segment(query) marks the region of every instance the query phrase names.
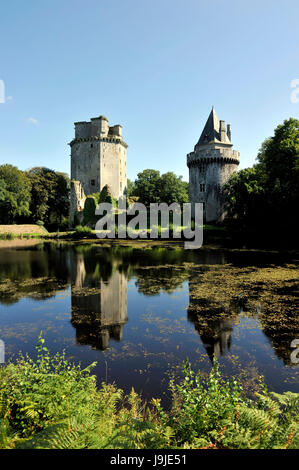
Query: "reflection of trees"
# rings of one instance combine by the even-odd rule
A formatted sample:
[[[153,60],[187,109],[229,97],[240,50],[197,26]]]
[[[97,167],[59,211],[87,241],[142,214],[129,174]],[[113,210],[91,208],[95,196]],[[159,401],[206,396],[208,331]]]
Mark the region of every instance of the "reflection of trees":
[[[274,303],[274,309],[272,304],[270,309],[267,300],[260,314],[259,317],[264,333],[267,337],[278,358],[282,360],[287,365],[293,365],[290,357],[293,350],[290,346],[292,341],[299,338],[299,326],[298,303],[298,283],[296,279],[288,281],[285,285],[278,288],[276,292],[276,296],[279,297],[279,304]]]
[[[140,263],[136,269],[137,278],[136,285],[139,292],[145,295],[158,295],[162,292],[171,293],[180,287],[189,277],[189,271],[188,262],[200,262],[200,264],[205,265],[217,263],[222,264],[225,260],[225,254],[213,251],[201,252],[200,254],[196,252],[190,253],[190,250],[167,250],[160,248],[153,251],[153,259],[150,257],[144,261],[148,264]]]
[[[68,256],[66,250],[60,249],[59,245],[53,247],[52,245],[40,243],[27,248],[25,246],[17,249],[11,249],[1,250],[0,265],[0,302],[7,305],[17,302],[24,297],[29,297],[37,300],[50,298],[54,296],[58,290],[62,290],[67,287],[69,274],[67,260]]]
[[[200,315],[192,310],[192,305],[190,305],[188,311],[188,318],[194,325],[199,334],[203,344],[210,359],[213,361],[213,357],[218,358],[221,356],[225,355],[226,351],[229,351],[231,346],[231,337],[234,325],[238,320],[239,315],[233,315],[230,317],[217,317],[217,315],[208,314],[210,316]]]
[[[292,340],[299,337],[299,319],[296,306],[298,302],[298,286],[297,275],[293,266],[274,266],[257,269],[253,267],[241,268],[227,265],[223,266],[198,266],[190,268],[189,285],[189,298],[188,319],[193,322],[210,357],[224,355],[226,350],[230,348],[233,325],[239,321],[240,312],[244,311],[251,315],[257,315],[263,332],[268,339],[277,357],[283,360],[286,365],[291,365],[290,355],[293,350],[290,346]]]
[[[230,307],[219,299],[209,298],[204,291],[207,287],[203,281],[206,270],[203,267],[200,273],[200,278],[198,272],[191,271],[189,279],[189,296],[188,319],[193,323],[200,336],[202,342],[211,361],[215,358],[225,355],[226,351],[229,351],[231,346],[231,338],[234,323],[239,319],[239,308],[232,303]]]
[[[299,338],[298,297],[298,275],[296,269],[290,265],[271,265],[272,258],[265,259],[266,265],[260,264],[263,257],[259,253],[233,252],[224,254],[218,251],[172,249],[159,246],[148,249],[139,249],[133,246],[107,245],[81,245],[42,243],[35,246],[0,250],[0,302],[6,304],[16,302],[23,297],[30,297],[37,300],[49,298],[72,282],[72,323],[76,330],[78,342],[103,349],[108,347],[110,337],[120,341],[127,318],[127,280],[135,278],[139,293],[146,295],[158,295],[162,292],[173,292],[188,280],[189,284],[189,302],[188,317],[194,324],[210,357],[223,354],[230,347],[232,330],[241,310],[258,315],[263,331],[279,359],[290,366],[291,340]],[[261,267],[256,266],[258,260]]]
[[[188,278],[188,271],[182,267],[166,266],[159,267],[139,268],[137,271],[137,276],[136,285],[139,292],[145,295],[150,296],[158,295],[162,292],[171,293],[178,289]]]

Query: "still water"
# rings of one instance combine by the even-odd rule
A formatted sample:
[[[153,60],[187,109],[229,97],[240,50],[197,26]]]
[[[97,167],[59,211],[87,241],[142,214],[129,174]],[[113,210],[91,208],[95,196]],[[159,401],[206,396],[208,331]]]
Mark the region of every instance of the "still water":
[[[190,267],[201,267],[204,272],[214,266],[254,266],[255,270],[263,266],[281,266],[295,261],[277,253],[209,250],[205,249],[193,251],[174,246],[145,249],[129,246],[114,246],[61,243],[35,242],[25,246],[2,243],[0,250],[0,337],[5,343],[5,360],[14,360],[19,351],[35,356],[35,346],[39,334],[42,330],[48,348],[53,353],[65,349],[68,358],[85,366],[96,360],[95,373],[99,381],[114,382],[127,392],[133,387],[146,398],[161,397],[166,404],[169,375],[179,375],[182,362],[188,357],[194,369],[207,373],[211,367],[213,355],[219,359],[224,376],[238,375],[249,390],[254,390],[258,377],[262,374],[269,388],[278,392],[289,390],[299,393],[299,366],[290,360],[292,339],[299,338],[298,323],[298,311],[294,310],[293,317],[288,319],[288,331],[274,329],[260,321],[259,311],[248,311],[241,307],[231,315],[229,311],[215,318],[208,307],[205,318],[196,314],[193,290],[201,284]]]

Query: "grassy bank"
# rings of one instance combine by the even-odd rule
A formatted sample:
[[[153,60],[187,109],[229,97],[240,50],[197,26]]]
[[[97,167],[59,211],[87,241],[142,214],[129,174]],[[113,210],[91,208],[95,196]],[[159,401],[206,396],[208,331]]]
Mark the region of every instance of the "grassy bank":
[[[66,231],[49,232],[41,231],[27,233],[26,231],[5,231],[3,227],[0,233],[0,240],[30,239],[53,240],[78,241],[96,241],[100,243],[104,241],[113,242],[120,242],[127,241],[141,244],[146,241],[160,242],[171,241],[177,243],[182,243],[189,240],[184,236],[183,227],[174,227],[170,223],[169,230],[169,234],[167,229],[161,229],[161,225],[157,227],[158,233],[158,238],[151,238],[151,230],[140,231],[146,236],[142,237],[138,230],[133,230],[128,227],[128,234],[126,238],[118,238],[118,229],[116,229],[114,238],[99,238],[97,232],[89,227],[80,225],[73,229]],[[286,230],[275,233],[271,233],[260,231],[257,228],[250,231],[245,231],[233,229],[223,226],[203,225],[203,245],[207,246],[211,244],[226,248],[241,248],[246,247],[264,249],[277,249],[285,251],[298,248],[297,235]],[[181,235],[177,238],[174,237],[174,231]]]
[[[84,370],[68,362],[63,354],[52,356],[44,346],[44,341],[40,336],[37,348],[39,357],[35,362],[28,357],[20,357],[14,364],[10,363],[0,368],[0,448],[113,448],[118,449],[169,448],[299,448],[299,395],[288,392],[281,395],[270,393],[263,386],[255,401],[247,399],[238,380],[224,381],[216,363],[207,379],[192,371],[188,362],[184,366],[184,378],[178,382],[171,380],[169,385],[172,396],[171,410],[163,410],[158,399],[146,405],[134,390],[127,396],[113,385],[104,383],[97,389],[95,377],[91,375],[92,365]]]
[[[62,232],[59,231],[55,232],[48,232],[45,230],[32,231],[20,230],[4,230],[5,225],[1,227],[4,229],[0,232],[0,240],[29,239],[35,238],[42,239],[53,239],[78,240],[82,239],[99,240],[99,238],[96,231],[87,226],[78,225],[75,229]],[[183,231],[183,227],[174,228],[180,234],[180,238],[173,238],[174,230],[172,224],[169,229],[169,234],[167,229],[161,229],[161,225],[157,227],[158,233],[158,239],[164,240],[166,239],[183,240],[185,239]],[[146,237],[141,237],[138,230],[133,230],[127,228],[128,235],[126,239],[130,240],[151,239],[151,230],[141,231],[146,233]],[[204,225],[203,228],[204,232],[211,234],[215,233],[218,237],[225,232],[225,228],[208,225]],[[118,230],[116,226],[115,239],[118,239]],[[15,227],[21,227],[20,225]]]

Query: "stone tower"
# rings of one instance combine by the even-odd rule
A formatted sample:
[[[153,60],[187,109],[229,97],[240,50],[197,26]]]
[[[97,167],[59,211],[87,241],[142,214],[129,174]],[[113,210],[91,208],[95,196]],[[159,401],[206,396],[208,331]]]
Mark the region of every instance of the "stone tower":
[[[92,118],[89,122],[75,122],[75,138],[70,142],[71,152],[71,188],[70,211],[70,221],[73,225],[75,212],[81,219],[86,197],[91,194],[100,192],[103,187],[108,184],[111,190],[113,197],[117,199],[126,194],[127,180],[126,156],[127,152],[127,146],[122,137],[122,125],[109,126],[108,120],[104,115],[96,118]]]
[[[187,155],[187,165],[189,169],[189,194],[191,203],[200,202],[204,204],[204,221],[208,223],[214,222],[215,223],[223,221],[225,215],[223,204],[223,187],[232,173],[236,172],[240,161],[240,153],[232,149],[230,124],[225,127],[225,121],[219,120],[213,107],[200,137],[192,152]]]
[[[87,264],[82,253],[71,252],[70,262],[72,277],[71,299],[72,311],[71,323],[76,330],[76,339],[79,344],[88,344],[95,348],[103,350],[107,349],[111,338],[117,341],[122,341],[124,327],[128,320],[127,309],[127,279],[124,273],[118,270],[119,265],[115,262],[109,266],[112,272],[110,276],[106,279],[95,276],[95,268],[99,258],[96,258],[94,263],[89,258]]]

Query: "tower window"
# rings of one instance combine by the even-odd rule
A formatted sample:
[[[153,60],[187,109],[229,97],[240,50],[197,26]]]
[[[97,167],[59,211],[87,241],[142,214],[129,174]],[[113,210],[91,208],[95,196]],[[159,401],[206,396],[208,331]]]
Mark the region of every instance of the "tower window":
[[[204,192],[205,190],[205,184],[200,184],[200,192]]]
[[[93,148],[93,144],[91,143],[90,147]]]
[[[95,186],[95,181],[93,178],[90,182],[91,186]]]

